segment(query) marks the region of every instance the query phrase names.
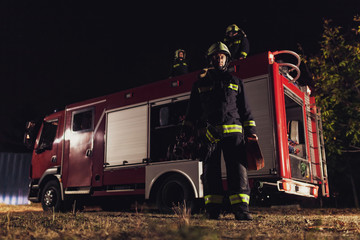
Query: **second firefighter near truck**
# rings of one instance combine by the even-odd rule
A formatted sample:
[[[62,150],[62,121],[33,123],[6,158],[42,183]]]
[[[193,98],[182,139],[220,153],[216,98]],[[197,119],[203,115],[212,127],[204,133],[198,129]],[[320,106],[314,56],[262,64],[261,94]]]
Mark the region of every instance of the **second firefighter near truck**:
[[[246,58],[248,54],[250,49],[250,45],[246,35],[244,31],[235,24],[230,24],[226,29],[226,35],[223,41],[227,46],[231,54],[233,60],[234,59],[242,59]]]
[[[204,163],[204,166],[202,179],[204,187],[204,195],[206,214],[209,219],[218,219],[224,198],[224,193],[221,176],[221,154],[223,154],[226,165],[228,189],[228,195],[236,220],[253,220],[249,212],[250,190],[247,173],[247,167],[245,145],[245,141],[253,141],[257,139],[255,127],[256,125],[251,113],[249,105],[245,95],[243,82],[239,79],[229,73],[228,68],[231,58],[231,53],[225,44],[221,42],[217,42],[210,46],[207,52],[207,59],[209,64],[209,68],[203,70],[200,75],[198,80],[193,84],[188,110],[184,124],[185,128],[191,128],[197,132],[202,145],[201,157]]]

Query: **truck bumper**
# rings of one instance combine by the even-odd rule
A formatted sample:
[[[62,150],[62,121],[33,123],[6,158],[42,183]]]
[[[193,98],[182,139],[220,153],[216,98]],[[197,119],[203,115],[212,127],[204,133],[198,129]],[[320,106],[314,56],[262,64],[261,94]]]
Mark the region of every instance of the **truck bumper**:
[[[313,184],[303,183],[305,182],[300,182],[288,179],[283,179],[278,181],[277,182],[277,186],[279,191],[283,191],[290,194],[300,195],[301,196],[317,198],[318,197],[318,193],[319,187]]]

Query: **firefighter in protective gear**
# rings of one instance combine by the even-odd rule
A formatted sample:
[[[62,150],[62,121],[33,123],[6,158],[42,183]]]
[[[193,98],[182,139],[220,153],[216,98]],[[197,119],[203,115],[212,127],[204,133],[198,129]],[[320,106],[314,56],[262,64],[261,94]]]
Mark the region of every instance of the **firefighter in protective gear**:
[[[173,77],[185,74],[189,72],[189,67],[187,62],[186,61],[186,54],[185,50],[181,49],[179,49],[175,51],[174,61],[171,70],[171,77]]]
[[[212,67],[203,70],[198,79],[194,84],[191,92],[191,96],[184,125],[192,126],[210,142],[214,144],[214,148],[209,155],[204,160],[204,166],[202,179],[204,187],[204,197],[207,217],[211,219],[217,219],[220,213],[224,195],[221,176],[221,151],[223,154],[227,171],[228,192],[233,211],[237,220],[251,220],[252,218],[249,212],[249,199],[250,191],[247,174],[247,167],[245,147],[245,138],[256,138],[255,123],[244,93],[244,87],[242,81],[228,72],[229,59],[231,55],[225,43],[217,42],[210,47],[208,51],[207,56]]]
[[[239,28],[236,24],[231,24],[233,25],[229,25],[226,29],[226,35],[224,39],[224,43],[226,44],[229,49],[230,52],[233,59],[241,59],[246,58],[249,52],[250,47],[249,46],[249,42],[246,35],[243,30]]]

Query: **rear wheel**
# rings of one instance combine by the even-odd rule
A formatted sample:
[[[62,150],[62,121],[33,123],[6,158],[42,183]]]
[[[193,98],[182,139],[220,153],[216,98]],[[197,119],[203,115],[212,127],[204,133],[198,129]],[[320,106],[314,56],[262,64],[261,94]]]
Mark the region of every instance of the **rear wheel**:
[[[195,206],[194,192],[188,180],[182,176],[178,175],[172,175],[165,179],[157,193],[156,201],[157,207],[162,213],[174,213],[173,208],[177,206],[183,206],[185,202],[185,207],[188,209],[194,210]]]
[[[57,181],[53,180],[52,180],[47,183],[46,184],[42,192],[41,197],[41,201],[42,207],[44,211],[50,211],[55,210],[53,211],[58,211],[60,210],[62,201],[61,200],[61,196],[60,187]]]

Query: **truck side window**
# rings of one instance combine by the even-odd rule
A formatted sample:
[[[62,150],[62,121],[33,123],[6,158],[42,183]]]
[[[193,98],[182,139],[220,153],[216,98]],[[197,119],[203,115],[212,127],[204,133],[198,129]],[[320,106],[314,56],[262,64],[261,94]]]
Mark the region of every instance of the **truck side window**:
[[[73,131],[82,131],[91,130],[93,127],[93,110],[82,111],[84,112],[75,113],[73,116]]]
[[[46,150],[51,150],[52,148],[53,143],[55,139],[57,130],[58,122],[59,121],[54,121],[50,122],[45,122],[43,123],[43,127],[37,150],[37,153],[40,153],[45,151]]]
[[[297,100],[293,97],[285,95],[285,102],[286,118],[288,126],[288,131],[289,153],[290,153],[302,158],[306,159],[305,131],[303,112],[303,108],[302,103]]]

